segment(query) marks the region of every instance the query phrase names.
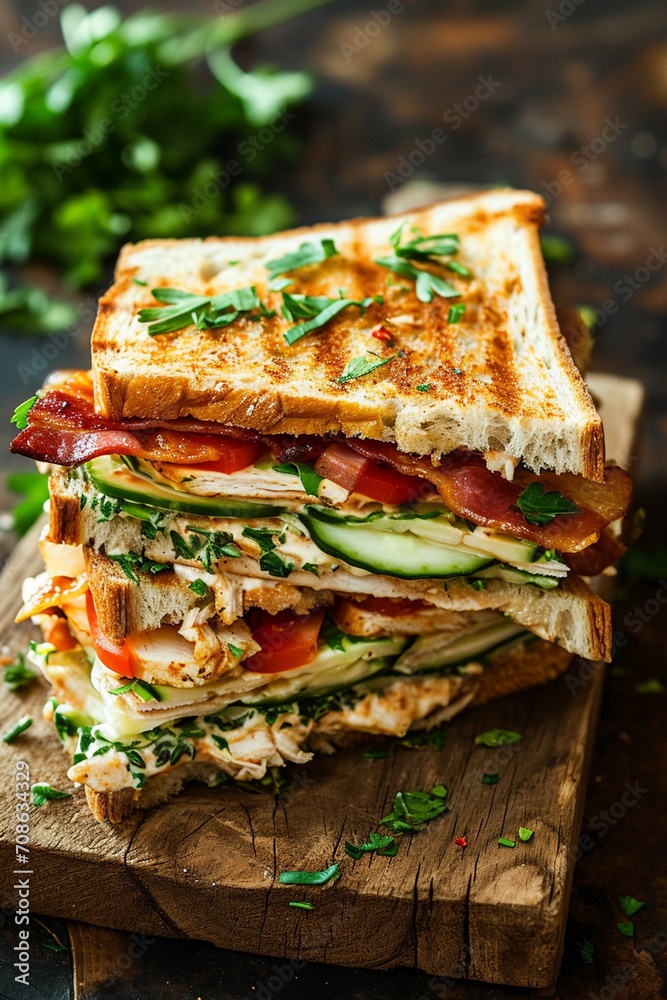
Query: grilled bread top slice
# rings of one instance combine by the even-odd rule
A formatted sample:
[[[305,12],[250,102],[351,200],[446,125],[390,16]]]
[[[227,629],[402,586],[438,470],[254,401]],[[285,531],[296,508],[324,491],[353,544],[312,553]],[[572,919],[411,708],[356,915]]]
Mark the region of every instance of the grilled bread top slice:
[[[505,453],[536,471],[545,468],[602,479],[605,451],[601,421],[559,329],[549,293],[538,236],[545,205],[538,195],[525,191],[495,190],[387,218],[361,219],[256,238],[152,240],[123,248],[118,262],[115,283],[101,299],[91,345],[97,411],[111,417],[192,417],[273,433],[336,433],[395,442],[402,451],[438,456],[458,448]],[[142,308],[158,306],[152,288],[176,288],[206,297],[253,286],[272,317],[257,310],[241,312],[231,324],[217,329],[198,329],[194,324],[153,337],[137,316]],[[414,277],[395,273],[375,260],[394,255],[390,237],[403,222],[405,238],[455,232],[461,241],[455,260],[471,272],[468,277],[432,261],[406,261],[445,279],[460,295],[419,301]],[[283,293],[354,300],[381,297],[363,309],[352,304],[290,347],[283,335],[300,320],[287,320],[281,313]],[[282,291],[269,291],[267,263],[297,250],[302,243],[333,240],[337,254],[280,275],[292,282]],[[387,361],[368,374],[340,382],[348,361],[359,358]],[[465,304],[464,316],[449,315],[452,304]]]

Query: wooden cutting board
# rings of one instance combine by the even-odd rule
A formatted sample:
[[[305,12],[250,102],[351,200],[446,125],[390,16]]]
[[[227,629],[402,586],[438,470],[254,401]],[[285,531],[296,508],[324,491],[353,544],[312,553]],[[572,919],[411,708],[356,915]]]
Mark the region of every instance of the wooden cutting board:
[[[411,965],[438,976],[530,987],[552,987],[559,967],[588,769],[604,675],[603,667],[576,660],[567,675],[547,686],[464,713],[448,724],[444,750],[392,747],[388,759],[365,759],[363,746],[286,770],[294,788],[280,796],[192,786],[169,804],[134,816],[120,827],[100,826],[89,812],[81,788],[70,799],[31,809],[30,876],[15,876],[13,787],[17,759],[28,761],[31,782],[47,781],[59,789],[71,788],[66,775],[68,763],[55,734],[40,716],[47,689],[38,681],[19,693],[4,692],[0,702],[0,732],[5,733],[20,715],[31,714],[36,723],[14,743],[0,746],[0,892],[2,905],[16,905],[15,878],[29,877],[31,911],[139,933],[208,940],[227,948],[279,957],[382,969]],[[429,789],[440,782],[448,787],[450,811],[403,841],[395,858],[368,856],[355,862],[344,854],[344,841],[362,842],[390,809],[397,790]],[[627,467],[642,401],[642,386],[631,380],[596,375],[589,380],[605,423],[609,456]],[[21,579],[40,570],[35,531],[18,545],[1,578],[0,635],[12,651],[25,648],[35,629],[11,624],[20,602]],[[281,870],[322,868],[338,860],[343,877],[325,887],[280,886],[277,879]],[[521,744],[495,749],[475,748],[474,735],[497,726],[524,734]],[[536,831],[528,844],[517,839],[519,825]],[[313,911],[288,907],[291,900],[311,900]],[[499,773],[497,785],[483,784],[484,772]],[[517,842],[514,850],[497,844],[500,835]],[[467,839],[467,848],[453,843],[459,836]]]

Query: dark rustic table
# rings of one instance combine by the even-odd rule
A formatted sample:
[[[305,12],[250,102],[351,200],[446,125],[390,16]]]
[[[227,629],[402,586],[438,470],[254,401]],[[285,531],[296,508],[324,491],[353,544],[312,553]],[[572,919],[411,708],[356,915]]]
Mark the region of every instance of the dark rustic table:
[[[571,238],[577,251],[571,264],[551,268],[553,296],[562,305],[593,303],[600,311],[595,368],[642,379],[648,394],[643,442],[635,475],[639,499],[646,511],[646,528],[638,549],[645,557],[619,578],[615,624],[627,637],[609,673],[583,824],[563,964],[555,995],[564,1000],[627,998],[646,1000],[667,996],[667,913],[664,821],[667,762],[662,716],[667,695],[655,681],[665,680],[667,543],[665,489],[667,448],[666,205],[667,8],[655,2],[620,3],[615,0],[525,0],[517,3],[468,0],[403,0],[388,19],[384,0],[370,9],[363,0],[343,0],[266,33],[252,44],[253,56],[291,67],[311,66],[320,80],[314,98],[297,123],[305,143],[303,156],[275,180],[292,198],[304,223],[379,212],[387,196],[406,195],[420,181],[446,182],[453,194],[462,186],[504,183],[538,190],[548,199],[552,232]],[[59,953],[35,943],[30,988],[15,984],[12,967],[16,930],[8,910],[0,911],[0,997],[9,999],[208,1000],[331,997],[475,1000],[523,1000],[529,991],[436,980],[413,970],[383,973],[309,964],[299,968],[186,941],[153,940],[46,918],[43,923],[68,949]],[[2,336],[2,452],[10,437],[6,419],[14,406],[36,389],[42,376],[19,374],[41,344]],[[646,901],[635,917],[635,939],[620,935],[619,894]],[[81,329],[58,359],[58,364],[87,364],[89,329]],[[35,5],[15,0],[0,11],[4,35]],[[56,31],[46,27],[31,44],[31,52],[57,41]],[[580,956],[584,939],[595,945],[591,964]],[[5,556],[14,539],[6,532],[0,540]],[[26,463],[8,457],[4,466],[14,471]],[[210,3],[190,3],[188,7],[211,13]],[[137,5],[126,0],[116,5],[128,12]],[[7,50],[4,66],[16,58]]]

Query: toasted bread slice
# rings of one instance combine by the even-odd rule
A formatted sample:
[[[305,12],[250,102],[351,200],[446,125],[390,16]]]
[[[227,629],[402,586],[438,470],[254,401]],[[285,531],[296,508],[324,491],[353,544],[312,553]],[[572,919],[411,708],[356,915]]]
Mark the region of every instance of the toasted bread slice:
[[[440,455],[461,447],[479,451],[503,451],[537,471],[543,467],[601,480],[605,464],[602,425],[557,324],[537,237],[545,206],[538,194],[507,189],[446,201],[400,216],[316,226],[261,238],[154,240],[124,247],[117,264],[115,285],[102,297],[91,343],[97,408],[109,417],[192,417],[275,433],[340,433],[393,441],[406,452]],[[150,289],[168,286],[207,297],[252,285],[274,317],[243,313],[229,326],[214,331],[193,327],[152,338],[137,317],[140,309],[157,305]],[[282,292],[268,291],[266,263],[297,249],[305,241],[333,240],[338,253],[322,263],[290,271],[289,293],[338,297],[340,288],[353,301],[380,295],[365,311],[350,305],[319,329],[288,347],[283,335],[293,323],[281,316]],[[425,235],[455,232],[460,238],[459,262],[473,272],[470,278],[427,263],[460,292],[458,300],[435,295],[429,304],[417,300],[414,279],[399,276],[374,261],[393,253],[389,238],[403,221]],[[391,361],[367,375],[340,383],[346,363],[371,351]],[[465,315],[456,323],[448,320],[451,301],[466,303]],[[380,323],[392,336],[387,342],[371,336]]]

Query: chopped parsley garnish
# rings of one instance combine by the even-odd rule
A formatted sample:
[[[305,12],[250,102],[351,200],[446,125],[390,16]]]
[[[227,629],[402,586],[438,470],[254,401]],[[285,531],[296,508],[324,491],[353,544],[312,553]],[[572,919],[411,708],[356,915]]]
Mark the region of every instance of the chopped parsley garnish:
[[[621,908],[626,916],[630,917],[645,905],[645,904],[628,895],[620,897]]]
[[[371,373],[380,367],[394,360],[398,356],[394,354],[388,357],[383,359],[373,356],[373,360],[367,360],[367,355],[362,355],[348,361],[338,381],[340,385],[352,379],[361,377]]]
[[[37,673],[25,665],[25,656],[22,652],[18,652],[16,662],[7,665],[4,669],[4,680],[11,691],[16,691],[24,687],[37,677]]]
[[[37,783],[32,785],[31,790],[33,804],[37,807],[41,807],[49,800],[56,800],[63,799],[67,797],[71,797],[71,793],[58,790],[54,788],[47,783]]]
[[[593,962],[594,947],[592,943],[584,939],[580,946],[580,951],[581,957],[583,961],[589,964]]]
[[[523,739],[523,735],[516,732],[500,729],[493,729],[477,735],[474,740],[475,745],[479,745],[491,748],[515,744],[519,742]]]
[[[465,314],[466,308],[465,303],[458,303],[449,307],[448,318],[448,323],[457,323],[462,319]]]
[[[334,863],[329,867],[320,871],[289,871],[280,873],[279,880],[280,884],[296,885],[303,884],[322,885],[328,882],[332,879],[336,879],[340,877],[340,869],[338,864]]]
[[[486,586],[484,580],[480,579],[470,579],[466,581],[474,590],[479,591],[483,591]]]
[[[298,908],[310,911],[314,909],[314,905],[307,901],[290,901],[289,904],[290,907]]]
[[[219,749],[227,751],[231,753],[228,742],[224,737],[221,737],[215,734],[211,734],[211,739]]]
[[[228,648],[233,657],[239,660],[245,649],[238,647],[231,643],[228,643]]]
[[[302,564],[302,570],[308,572],[312,573],[318,577],[319,577],[319,567],[315,564],[307,562]]]
[[[262,571],[267,572],[274,577],[284,578],[288,577],[294,568],[294,564],[285,560],[274,551],[260,555],[259,566]]]
[[[430,302],[435,294],[445,298],[458,297],[461,293],[444,279],[430,272],[417,267],[411,262],[445,264],[439,258],[457,253],[459,248],[459,240],[455,234],[443,234],[426,237],[420,236],[416,230],[410,230],[414,235],[405,242],[402,242],[404,223],[392,235],[389,241],[394,249],[394,257],[375,258],[375,262],[397,274],[415,280],[417,298],[423,302]]]
[[[488,785],[492,785],[498,782],[499,778],[499,774],[495,773],[484,773],[482,777],[482,782]]]
[[[205,598],[210,594],[211,590],[205,582],[201,579],[194,579],[189,585],[189,589],[201,598]]]
[[[425,384],[421,384],[416,387],[417,391],[424,393],[428,392],[431,388],[431,383],[423,383]]]
[[[502,837],[498,837],[498,845],[503,846],[510,848],[515,848],[515,841]]]
[[[373,832],[370,836],[369,842],[356,846],[349,841],[345,841],[345,853],[354,860],[358,860],[366,853],[376,852],[381,855],[387,853],[388,847],[391,853],[388,856],[394,856],[398,848],[392,835],[383,835]],[[396,850],[393,849],[395,845]]]
[[[273,538],[279,534],[277,530],[266,528],[255,528],[248,526],[243,529],[242,535],[255,541],[259,547],[262,553],[267,553],[275,549],[276,545]],[[284,536],[278,536],[280,542],[284,541]]]
[[[524,842],[529,841],[532,837],[535,832],[527,828],[519,827],[518,832],[519,839]]]
[[[399,741],[401,745],[411,748],[416,748],[433,747],[440,751],[444,747],[446,736],[445,730],[441,729],[435,729],[430,731],[421,731],[409,732],[403,739]]]
[[[214,329],[229,325],[242,313],[261,308],[262,304],[257,296],[255,287],[251,286],[222,293],[213,297],[200,296],[183,290],[168,288],[152,288],[152,294],[157,301],[166,304],[162,307],[144,308],[138,312],[138,322],[150,324],[147,332],[152,336],[178,331],[192,325],[199,329]]]
[[[267,262],[265,266],[269,274],[269,280],[275,279],[278,275],[310,264],[321,263],[331,257],[338,254],[333,241],[329,239],[323,239],[316,242],[303,242],[298,249],[281,257]]]
[[[373,747],[364,753],[364,758],[373,760],[378,759],[383,759],[389,757],[389,753],[387,749],[383,747]]]
[[[518,497],[516,506],[523,515],[528,523],[535,525],[542,526],[551,522],[557,514],[578,513],[579,508],[571,501],[564,497],[557,490],[546,492],[542,483],[532,482]]]
[[[149,572],[154,575],[171,567],[168,564],[160,563],[146,558],[143,552],[141,554],[131,551],[130,552],[117,554],[110,554],[109,558],[113,561],[118,563],[127,577],[134,583],[139,584],[140,579],[137,573],[145,573]]]
[[[176,556],[189,561],[198,559],[202,564],[207,572],[212,572],[214,563],[223,557],[240,557],[241,553],[238,548],[233,542],[233,536],[227,532],[216,532],[201,528],[195,525],[187,525],[186,529],[190,536],[190,541],[186,541],[181,535],[174,531],[169,534]]]
[[[273,467],[273,471],[284,474],[288,474],[296,476],[300,479],[305,492],[309,495],[318,496],[319,487],[324,477],[319,476],[311,465],[300,463],[282,463]]]
[[[127,693],[133,691],[139,698],[145,702],[153,700],[160,702],[162,699],[160,694],[155,687],[138,678],[133,678],[125,684],[108,692],[114,696]]]
[[[33,724],[33,720],[28,714],[19,719],[15,725],[2,737],[2,742],[6,743],[10,743]]]
[[[38,395],[34,395],[16,408],[10,422],[16,425],[18,431],[24,430],[28,425],[28,414],[32,407],[38,400]]]
[[[634,924],[631,920],[627,922],[621,922],[617,923],[618,929],[623,936],[630,937],[634,937]]]
[[[446,800],[447,790],[443,785],[433,786],[430,792],[398,792],[395,797],[393,811],[380,821],[380,825],[384,825],[395,834],[424,829],[427,823],[447,810]]]
[[[281,312],[284,318],[291,321],[301,319],[305,320],[292,327],[284,333],[284,340],[291,345],[314,330],[323,326],[345,308],[355,305],[363,311],[376,300],[370,296],[360,301],[352,300],[341,296],[335,299],[324,296],[291,295],[283,291],[283,304]]]

